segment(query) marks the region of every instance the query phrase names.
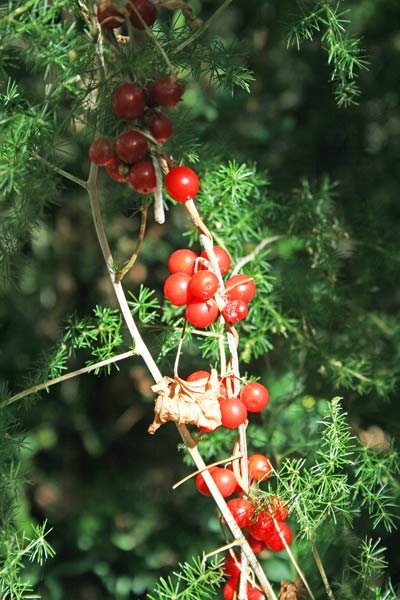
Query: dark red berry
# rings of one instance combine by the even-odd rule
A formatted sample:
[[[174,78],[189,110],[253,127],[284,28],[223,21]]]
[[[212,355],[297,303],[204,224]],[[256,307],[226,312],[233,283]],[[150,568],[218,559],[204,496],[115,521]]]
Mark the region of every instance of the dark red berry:
[[[131,169],[129,175],[129,182],[132,187],[138,192],[142,194],[148,194],[156,190],[156,175],[154,167],[151,161],[142,161],[135,164]]]
[[[130,20],[133,27],[140,30],[144,30],[145,26],[142,21],[143,20],[147,27],[151,27],[155,21],[157,17],[157,9],[155,5],[149,0],[129,0],[126,6],[130,16]],[[140,15],[141,19],[139,17],[133,7],[135,7],[137,11]]]
[[[147,104],[150,106],[156,106],[160,105],[166,107],[172,107],[176,105],[182,97],[184,90],[183,86],[173,77],[168,76],[164,76],[154,82],[148,89],[148,97]]]
[[[169,118],[165,116],[165,115],[158,111],[152,111],[147,113],[145,117],[145,121],[150,130],[152,135],[158,143],[162,143],[168,140],[171,136],[173,132],[173,125]]]
[[[240,299],[228,301],[222,311],[222,315],[228,323],[234,323],[243,320],[247,317],[248,313],[248,308],[247,303]]]
[[[91,161],[95,164],[99,166],[106,166],[112,163],[114,159],[114,153],[112,145],[110,141],[104,138],[99,138],[94,141],[90,147],[89,152],[89,156]]]
[[[219,284],[218,279],[215,274],[210,271],[200,271],[193,274],[192,278],[189,285],[189,293],[197,300],[206,300],[212,298],[217,290]]]
[[[287,546],[291,544],[292,538],[292,533],[290,528],[286,523],[277,521],[278,522],[272,524],[272,526],[268,532],[264,539],[266,546],[268,549],[274,552],[279,552],[285,549],[285,544],[283,540],[285,540]]]
[[[171,169],[165,179],[165,185],[168,193],[175,201],[184,202],[195,197],[199,190],[200,184],[197,174],[191,169],[185,166],[179,166]]]
[[[254,454],[249,457],[248,462],[248,466],[249,474],[250,478],[256,481],[263,481],[267,479],[273,472],[273,468],[270,460],[265,456],[261,454]]]
[[[227,398],[223,399],[220,403],[221,419],[222,425],[227,428],[233,429],[237,427],[245,422],[247,418],[247,410],[244,404],[237,396],[233,398]]]
[[[105,167],[106,172],[113,180],[118,182],[125,183],[129,181],[130,166],[120,161],[116,154],[114,156],[113,161]]]
[[[186,309],[185,314],[186,319],[193,325],[198,328],[206,328],[216,321],[219,313],[218,308],[214,300],[209,300],[207,301],[189,302]]]
[[[243,498],[234,498],[226,502],[239,527],[244,528],[249,525],[254,514],[254,506],[250,502]]]
[[[189,249],[179,249],[172,253],[169,258],[168,263],[168,268],[171,273],[182,272],[193,275],[195,266],[195,262],[198,256],[195,252]]]
[[[100,24],[103,28],[107,29],[111,29],[119,27],[124,23],[125,19],[124,15],[118,10],[119,3],[112,0],[100,0],[97,10],[97,17]]]
[[[173,305],[178,306],[182,306],[188,303],[188,288],[191,278],[190,276],[184,273],[176,273],[169,276],[165,282],[163,287],[164,293],[167,298]]]
[[[218,246],[214,246],[213,248],[217,261],[221,274],[222,276],[229,270],[231,262],[230,257],[227,251],[223,248]],[[206,258],[208,261],[208,256],[205,250],[201,253],[201,257]]]
[[[231,277],[226,283],[226,294],[229,301],[240,299],[247,303],[251,301],[254,296],[256,291],[256,287],[253,278],[250,277],[244,274],[238,274]]]
[[[267,388],[261,384],[257,382],[250,382],[243,387],[240,393],[240,398],[245,404],[249,412],[258,412],[264,409],[268,405],[269,399],[269,392]]]
[[[125,120],[128,121],[138,118],[143,114],[145,105],[145,97],[142,89],[130,83],[119,85],[115,91],[114,97],[112,105],[116,116]]]
[[[137,131],[126,131],[118,137],[115,143],[115,151],[121,160],[129,164],[136,163],[145,157],[148,151],[148,143],[145,137]]]

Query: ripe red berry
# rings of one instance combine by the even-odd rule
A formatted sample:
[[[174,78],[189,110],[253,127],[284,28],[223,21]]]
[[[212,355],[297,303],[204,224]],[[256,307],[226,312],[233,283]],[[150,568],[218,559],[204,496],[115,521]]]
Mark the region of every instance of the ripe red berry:
[[[226,553],[224,560],[224,570],[225,574],[231,577],[235,577],[240,575],[240,561],[239,557],[235,554],[235,559],[230,553]]]
[[[266,598],[263,592],[257,588],[253,587],[248,584],[247,589],[247,600],[266,600]]]
[[[271,528],[273,527],[273,519],[268,510],[264,509],[257,514],[257,516],[248,527],[248,533],[252,536],[257,540],[264,541],[266,536]]]
[[[222,276],[229,270],[231,262],[230,257],[227,251],[223,248],[218,246],[214,246],[213,248],[220,270]],[[201,253],[201,257],[206,258],[208,261],[208,256],[205,250]]]
[[[229,323],[234,323],[243,320],[247,317],[248,313],[248,308],[247,303],[240,299],[228,301],[221,313],[225,320]]]
[[[155,5],[149,0],[129,0],[126,6],[130,16],[130,20],[134,28],[141,30],[143,30],[145,27],[141,20],[138,16],[133,7],[135,7],[138,12],[145,23],[149,27],[151,27],[155,21],[157,17],[157,9]]]
[[[273,468],[270,460],[265,456],[261,454],[254,454],[249,457],[248,462],[248,466],[249,474],[250,478],[256,481],[262,481],[267,479],[273,472]]]
[[[137,131],[126,131],[118,137],[115,143],[115,151],[121,160],[129,164],[136,163],[145,157],[148,151],[148,143],[145,137]]]
[[[154,82],[148,89],[148,97],[147,102],[148,106],[155,106],[160,105],[166,107],[172,107],[176,105],[182,97],[184,90],[183,86],[177,81],[175,77],[164,76]]]
[[[229,500],[227,504],[239,527],[244,528],[249,525],[254,514],[254,506],[250,502],[243,498],[234,498]]]
[[[165,179],[165,185],[168,193],[175,201],[184,202],[195,197],[199,190],[200,184],[197,174],[191,169],[185,166],[179,166],[171,169]]]
[[[168,263],[168,268],[171,273],[182,272],[186,273],[189,275],[193,275],[195,266],[195,262],[198,256],[195,252],[189,249],[179,249],[172,253],[169,258]]]
[[[226,600],[233,600],[235,597],[236,590],[238,582],[238,576],[230,578],[224,586],[223,591],[223,599]]]
[[[209,300],[207,301],[189,302],[186,309],[185,314],[186,319],[193,325],[198,328],[206,328],[216,321],[219,313],[218,308],[214,300]]]
[[[201,370],[193,372],[186,379],[187,382],[192,382],[197,381],[201,379],[209,378],[210,376],[210,372],[209,372]]]
[[[236,478],[233,472],[229,470],[223,468],[215,467],[210,472],[213,479],[221,494],[224,498],[230,496],[234,491],[236,487]],[[196,476],[196,486],[199,492],[205,495],[210,496],[211,494],[206,483],[201,473]]]
[[[290,545],[292,538],[292,531],[286,523],[277,521],[276,526],[274,522],[272,526],[268,532],[264,539],[267,548],[273,552],[277,552],[282,551],[285,547],[284,539],[287,545]]]
[[[188,303],[188,288],[191,278],[190,276],[184,273],[176,273],[169,276],[166,280],[164,284],[163,290],[166,297],[173,305],[178,306],[182,306]]]
[[[125,120],[129,121],[140,117],[143,113],[145,105],[145,97],[142,89],[130,83],[125,83],[116,88],[112,105],[116,116]]]
[[[244,274],[238,274],[231,277],[226,283],[226,292],[228,301],[236,300],[240,299],[247,303],[251,301],[254,296],[256,291],[256,287],[253,278],[250,277]]]
[[[265,544],[264,540],[258,540],[255,538],[249,533],[247,535],[247,540],[251,548],[255,554],[259,554],[265,548]]]
[[[227,398],[223,399],[220,403],[221,419],[222,425],[227,428],[233,429],[237,427],[245,422],[247,418],[247,410],[244,404],[237,396],[233,398]]]
[[[150,129],[151,133],[157,142],[160,143],[166,142],[171,136],[173,132],[173,125],[169,118],[164,115],[161,112],[155,111],[147,115],[146,116],[146,123]]]
[[[270,504],[267,508],[272,515],[279,521],[284,521],[288,516],[288,509],[286,504],[279,496],[274,496],[269,499]]]
[[[129,176],[129,182],[132,187],[138,192],[142,194],[148,194],[156,190],[156,175],[154,167],[151,161],[140,161],[133,166],[130,171]]]
[[[189,293],[197,300],[207,300],[213,297],[218,288],[219,283],[217,278],[215,274],[210,271],[200,271],[193,274],[192,278],[189,285]]]
[[[129,181],[129,177],[130,167],[124,163],[120,161],[118,157],[114,155],[113,161],[105,167],[107,173],[113,180],[118,182],[125,183]]]
[[[269,399],[269,392],[267,388],[261,384],[257,382],[250,382],[243,387],[240,393],[240,398],[245,404],[249,412],[258,412],[264,409],[268,405]]]
[[[124,23],[125,19],[124,15],[118,11],[118,2],[111,0],[100,0],[97,10],[97,17],[99,22],[102,27],[107,29],[111,29],[119,27]]]
[[[99,166],[106,166],[112,163],[114,158],[114,153],[113,148],[111,142],[104,138],[99,138],[94,141],[90,147],[89,152],[89,156],[91,161],[95,164]]]

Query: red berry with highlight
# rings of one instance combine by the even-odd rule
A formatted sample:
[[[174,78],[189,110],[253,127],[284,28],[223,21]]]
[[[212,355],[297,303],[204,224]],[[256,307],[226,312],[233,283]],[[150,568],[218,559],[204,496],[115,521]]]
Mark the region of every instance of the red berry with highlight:
[[[141,30],[145,29],[145,26],[135,11],[133,7],[135,7],[138,12],[146,25],[151,28],[157,17],[157,9],[155,5],[149,0],[129,0],[126,6],[130,16],[130,20],[133,27],[137,29]]]
[[[192,382],[197,381],[201,379],[209,378],[211,374],[206,371],[201,370],[193,372],[186,379],[187,382]]]
[[[182,272],[193,275],[195,266],[195,262],[198,256],[195,252],[189,249],[180,249],[173,252],[170,256],[168,262],[168,268],[171,273]]]
[[[232,600],[235,598],[235,594],[238,583],[238,575],[237,577],[233,577],[230,579],[228,581],[224,586],[223,591],[223,599],[226,600]]]
[[[145,105],[145,97],[142,89],[130,83],[125,83],[116,88],[112,105],[115,114],[118,117],[128,121],[138,118],[143,114]]]
[[[263,592],[257,588],[256,587],[252,587],[248,584],[247,591],[247,600],[266,600],[266,598]]]
[[[258,412],[264,409],[268,405],[269,399],[269,392],[267,388],[261,384],[257,382],[250,382],[243,387],[240,393],[240,398],[245,404],[249,412]]]
[[[207,300],[213,297],[218,288],[219,283],[217,278],[215,274],[210,271],[200,271],[193,274],[191,281],[189,285],[189,291],[192,296],[199,300]]]
[[[272,474],[273,470],[272,464],[270,460],[265,456],[261,454],[254,454],[249,457],[248,462],[248,469],[250,478],[256,481],[262,481],[267,479]]]
[[[249,534],[255,539],[260,541],[264,541],[268,533],[273,526],[273,520],[268,510],[264,509],[257,514],[257,516],[254,521],[249,525],[248,530]]]
[[[154,167],[152,161],[140,161],[133,166],[130,171],[129,176],[129,182],[132,187],[139,193],[144,194],[148,194],[155,191],[156,187],[156,175]]]
[[[218,467],[214,467],[210,472],[213,479],[221,494],[224,498],[230,496],[234,491],[236,487],[236,478],[232,471]],[[201,473],[196,476],[196,486],[199,492],[205,495],[210,496],[211,494],[206,483]]]
[[[89,152],[89,156],[91,161],[95,164],[99,166],[106,166],[112,163],[114,159],[114,154],[113,147],[110,141],[104,138],[99,138],[94,141],[90,147]]]
[[[162,143],[167,141],[171,136],[173,132],[173,125],[169,118],[164,115],[161,112],[155,111],[146,116],[146,123],[150,129],[152,135],[158,143]]]
[[[234,498],[229,500],[227,504],[239,527],[244,528],[249,525],[254,514],[254,506],[250,502],[243,498]]]
[[[229,553],[228,552],[225,556],[224,561],[224,570],[225,574],[231,577],[236,577],[240,575],[240,561],[239,557],[235,554],[235,558]]]
[[[218,246],[214,246],[213,248],[217,261],[222,276],[230,269],[231,262],[230,257],[227,251],[223,248]],[[208,260],[209,258],[205,250],[201,253],[201,257],[205,258]]]
[[[182,306],[187,304],[188,298],[188,287],[191,279],[190,276],[184,273],[176,273],[169,276],[166,280],[163,287],[164,293],[167,298],[173,305],[178,306]]]
[[[251,548],[255,554],[259,554],[265,547],[265,542],[262,540],[258,540],[255,538],[249,533],[248,532],[247,539],[247,540]]]
[[[136,163],[145,157],[148,151],[148,143],[145,137],[137,131],[126,131],[118,137],[115,143],[115,151],[121,160],[129,164]]]
[[[228,398],[221,400],[220,404],[221,416],[221,421],[223,426],[227,428],[233,429],[237,427],[245,422],[247,418],[247,410],[244,404],[237,396],[233,398]]]
[[[165,179],[165,184],[168,194],[175,200],[179,202],[184,202],[195,197],[199,190],[200,184],[197,174],[191,169],[185,166],[179,166],[171,169]]]
[[[183,94],[184,90],[183,86],[174,77],[164,76],[157,80],[148,87],[148,97],[147,102],[148,106],[156,106],[160,105],[166,107],[173,107],[179,102]]]
[[[265,538],[266,547],[270,550],[274,552],[279,552],[285,549],[285,544],[283,540],[284,539],[287,545],[290,545],[292,538],[292,531],[286,523],[277,521],[276,525],[273,523],[272,527],[269,531]]]
[[[206,328],[216,321],[219,313],[218,308],[214,300],[207,301],[189,302],[186,309],[185,314],[186,319],[194,326],[198,328]]]
[[[248,313],[248,308],[247,303],[240,299],[228,301],[221,313],[225,320],[229,323],[235,323],[239,321],[243,320],[247,317]]]
[[[244,274],[238,274],[231,277],[226,283],[226,292],[228,300],[236,300],[240,299],[247,303],[251,301],[254,296],[256,291],[256,287],[253,278],[250,277]]]

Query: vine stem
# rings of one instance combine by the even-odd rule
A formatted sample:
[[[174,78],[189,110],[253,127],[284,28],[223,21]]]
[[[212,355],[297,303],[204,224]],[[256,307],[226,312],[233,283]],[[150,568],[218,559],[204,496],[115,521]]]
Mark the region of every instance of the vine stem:
[[[37,385],[23,391],[9,398],[0,404],[0,409],[4,408],[25,397],[62,382],[80,375],[83,374],[89,373],[99,368],[125,359],[135,355],[135,351],[129,351],[80,369],[70,372]]]
[[[327,577],[325,570],[320,557],[317,549],[313,540],[311,538],[310,543],[312,552],[323,582],[325,587],[326,592],[329,600],[335,600],[334,596]]]
[[[150,38],[159,51],[163,58],[171,73],[174,74],[174,68],[167,54],[155,35],[145,21],[142,16],[133,3],[130,3],[130,6],[133,10],[143,26],[145,32]]]
[[[238,274],[241,269],[242,269],[244,265],[250,262],[268,245],[274,243],[274,242],[284,238],[285,236],[281,235],[278,235],[266,238],[265,238],[259,243],[253,251],[239,260],[232,272],[231,276]]]
[[[133,266],[136,261],[139,254],[144,237],[147,223],[148,205],[146,199],[141,209],[142,214],[140,227],[138,240],[134,251],[131,257],[125,266],[121,270],[116,273],[115,278],[115,282],[118,284],[129,271]]]

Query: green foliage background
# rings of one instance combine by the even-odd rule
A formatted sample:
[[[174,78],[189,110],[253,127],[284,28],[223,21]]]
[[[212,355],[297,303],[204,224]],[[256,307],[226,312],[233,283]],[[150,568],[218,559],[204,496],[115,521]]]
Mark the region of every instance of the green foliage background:
[[[397,447],[400,417],[397,402],[400,364],[398,159],[400,122],[399,101],[400,6],[395,0],[340,2],[235,0],[213,25],[205,42],[184,51],[175,59],[187,84],[183,106],[171,112],[176,131],[167,148],[176,158],[195,163],[203,179],[198,204],[206,222],[237,261],[267,236],[283,236],[248,266],[258,285],[257,301],[240,329],[242,366],[249,376],[258,376],[272,390],[270,407],[249,429],[250,449],[267,453],[287,477],[307,459],[297,486],[290,490],[282,483],[281,493],[303,498],[298,506],[293,502],[293,528],[300,534],[316,530],[323,510],[313,498],[338,491],[335,517],[315,535],[335,592],[341,598],[396,598],[399,567],[395,527],[399,493]],[[1,411],[0,551],[10,580],[0,584],[14,586],[16,599],[26,592],[17,583],[20,562],[25,565],[24,576],[44,598],[85,600],[141,598],[180,563],[223,544],[219,521],[211,502],[198,495],[190,482],[172,492],[171,485],[188,473],[174,427],[166,425],[152,438],[145,431],[152,418],[151,380],[140,360],[130,359],[107,371],[68,381]],[[8,18],[18,3],[3,3],[0,13],[0,233],[2,294],[0,298],[2,399],[47,379],[130,349],[95,237],[86,193],[32,156],[32,150],[83,179],[89,170],[87,150],[95,131],[96,110],[82,115],[76,109],[90,100],[94,51],[75,2],[27,2],[21,17]],[[178,318],[167,308],[161,314],[162,287],[171,250],[197,241],[178,207],[169,206],[166,225],[151,224],[137,265],[125,281],[145,336],[165,373],[171,374],[176,338],[164,329]],[[130,253],[139,227],[140,198],[101,177],[104,219],[115,254],[122,262]],[[106,48],[115,75],[104,84],[105,102],[100,106],[109,133],[113,133],[109,99],[124,70],[137,64],[141,80],[165,72],[149,41],[125,53],[120,65]],[[181,364],[182,375],[215,363],[215,340],[192,335]],[[296,577],[285,553],[265,559],[266,570],[273,582]],[[325,596],[305,542],[299,540],[294,548],[320,599]],[[171,54],[186,30],[170,28],[165,14],[157,35]],[[230,450],[228,435],[203,440],[202,452],[210,459]],[[195,0],[189,4],[205,21],[216,8],[215,2]],[[340,410],[329,417],[329,400],[341,395],[348,418],[344,424]],[[327,6],[351,21],[336,29],[326,13]],[[374,431],[382,451],[366,452],[362,444]],[[48,539],[57,554],[42,566]],[[326,463],[331,448],[344,462]],[[22,545],[30,550],[14,552],[23,535],[32,540]],[[322,421],[327,424],[326,435],[337,432],[337,440],[324,438]],[[354,579],[355,568],[365,575],[361,582]],[[344,485],[352,485],[351,506]],[[144,287],[157,290],[149,300]],[[332,486],[317,489],[316,480]],[[43,521],[51,531],[43,538]]]

